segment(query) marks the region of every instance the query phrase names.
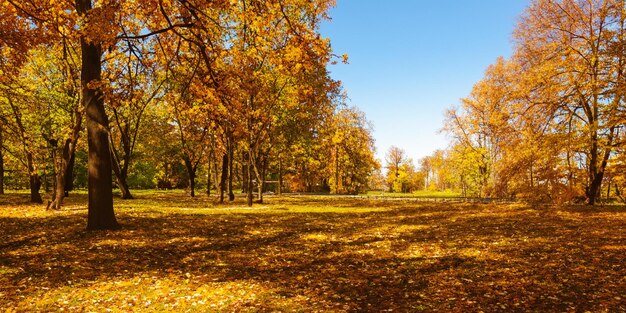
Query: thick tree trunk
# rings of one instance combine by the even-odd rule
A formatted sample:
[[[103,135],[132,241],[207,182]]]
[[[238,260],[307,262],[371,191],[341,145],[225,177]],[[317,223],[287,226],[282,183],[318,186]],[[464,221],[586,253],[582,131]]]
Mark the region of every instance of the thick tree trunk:
[[[43,203],[43,200],[39,192],[41,187],[41,181],[40,176],[36,173],[31,173],[30,178],[29,176],[30,196],[30,202],[33,203]]]
[[[30,199],[30,203],[43,203],[42,197],[39,193],[42,184],[41,179],[36,170],[33,161],[33,156],[30,152],[26,154],[28,171],[29,171],[29,177]]]
[[[598,136],[592,134],[592,142],[589,172],[589,185],[587,188],[587,203],[590,205],[595,205],[600,195],[602,182],[604,177],[605,172],[612,150],[610,147],[611,143],[612,145],[615,128],[611,128],[609,134],[608,139],[608,143],[601,160],[599,160],[600,155],[598,145]]]
[[[587,189],[587,199],[588,197],[587,203],[590,205],[595,205],[598,198],[600,194],[601,186],[604,175],[604,170],[597,172],[593,175],[592,174],[592,179],[590,184]]]
[[[108,131],[109,127],[108,118],[105,111],[103,94],[98,87],[92,84],[101,82],[101,65],[102,50],[100,44],[96,43],[97,38],[89,38],[81,37],[81,52],[82,58],[81,75],[82,101],[86,109],[87,123],[88,158],[88,217],[87,230],[118,229],[121,228],[116,219],[113,207],[112,184],[112,170]],[[76,0],[76,8],[78,15],[85,16],[92,8],[91,0]]]

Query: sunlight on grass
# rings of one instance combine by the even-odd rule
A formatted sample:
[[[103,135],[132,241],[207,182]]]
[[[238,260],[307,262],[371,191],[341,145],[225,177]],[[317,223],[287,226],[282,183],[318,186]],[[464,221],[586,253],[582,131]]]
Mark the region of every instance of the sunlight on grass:
[[[306,241],[326,242],[335,240],[334,239],[334,237],[332,238],[326,234],[318,233],[314,233],[316,234],[308,234],[301,236],[301,240]]]
[[[448,190],[446,191],[433,191],[419,190],[412,193],[398,193],[394,192],[374,191],[370,191],[366,193],[367,196],[376,197],[407,198],[415,197],[420,198],[449,198],[462,197],[461,193]]]
[[[85,311],[284,312],[338,312],[381,311],[391,307],[401,311],[458,311],[461,307],[474,311],[496,311],[504,308],[553,308],[568,300],[590,311],[610,311],[620,305],[624,281],[624,255],[624,225],[626,218],[620,209],[576,207],[535,207],[524,205],[425,203],[328,196],[268,196],[265,204],[248,208],[240,197],[234,203],[216,204],[214,198],[201,197],[191,199],[182,192],[137,192],[137,200],[116,200],[116,212],[123,229],[119,231],[85,232],[86,196],[78,194],[68,198],[69,209],[49,213],[41,207],[22,203],[26,194],[13,205],[0,206],[0,213],[5,241],[0,243],[0,311]]]
[[[602,249],[606,250],[617,251],[626,251],[626,245],[604,245],[606,246],[602,246]]]
[[[147,246],[149,244],[145,241],[142,241],[122,239],[104,239],[106,240],[101,240],[93,244],[92,248],[101,248],[116,247],[139,248]]]
[[[169,275],[165,278],[155,272],[155,276],[143,275],[125,279],[108,280],[95,283],[84,282],[71,286],[47,290],[43,289],[36,292],[36,297],[25,299],[17,305],[20,310],[27,310],[46,311],[50,310],[89,311],[100,311],[106,307],[108,312],[169,311],[202,312],[245,311],[255,311],[254,307],[264,306],[265,302],[270,302],[286,309],[293,305],[298,299],[290,301],[277,294],[271,288],[253,281],[243,281],[200,283],[189,272],[182,276]]]

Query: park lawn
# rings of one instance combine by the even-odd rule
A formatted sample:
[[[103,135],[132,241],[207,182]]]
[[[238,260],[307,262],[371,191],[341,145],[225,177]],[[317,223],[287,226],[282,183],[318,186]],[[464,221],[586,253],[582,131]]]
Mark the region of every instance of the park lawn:
[[[402,198],[457,198],[462,197],[462,194],[460,193],[448,190],[444,191],[437,191],[419,190],[409,193],[402,193],[382,191],[368,191],[365,195],[372,197],[379,197]]]
[[[399,311],[459,311],[621,312],[626,309],[626,210],[622,207],[561,207],[520,205],[426,203],[326,196],[268,196],[265,203],[247,209],[242,198],[232,204],[218,205],[203,195],[191,200],[181,191],[157,192],[136,192],[137,200],[115,200],[118,219],[124,228],[119,231],[85,232],[86,209],[84,193],[68,197],[64,211],[46,213],[41,206],[28,205],[26,194],[0,195],[0,311],[138,311],[241,312],[290,311],[302,312]]]

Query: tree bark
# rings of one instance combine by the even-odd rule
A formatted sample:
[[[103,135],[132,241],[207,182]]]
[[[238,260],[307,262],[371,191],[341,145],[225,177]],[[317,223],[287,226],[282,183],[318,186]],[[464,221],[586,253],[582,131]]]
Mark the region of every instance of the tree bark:
[[[38,174],[36,173],[31,173],[29,177],[30,195],[30,202],[33,203],[43,203],[43,200],[39,192],[39,191],[41,187],[41,180]]]
[[[228,191],[229,201],[234,201],[235,198],[233,188],[233,167],[234,149],[234,145],[232,137],[232,133],[230,136],[228,147],[228,160],[229,158],[228,165]]]
[[[4,145],[3,136],[3,130],[4,132],[3,126],[1,120],[0,123],[0,195],[4,195],[5,194],[4,187],[4,160],[3,155],[4,157],[3,150]]]
[[[247,153],[246,163],[246,167],[247,175],[246,179],[247,189],[247,205],[252,208],[253,202],[253,191],[252,176],[253,178],[252,170],[252,166],[251,153]]]
[[[94,40],[97,38],[87,38],[83,36],[80,40],[82,61],[81,72],[82,102],[86,109],[87,125],[88,157],[88,213],[87,230],[119,229],[120,227],[116,219],[113,207],[111,157],[108,132],[109,127],[108,118],[105,111],[103,95],[98,86],[92,86],[101,82],[101,73],[102,65],[101,61],[102,51],[101,45]],[[76,8],[78,15],[85,16],[92,8],[92,0],[76,0]]]
[[[211,152],[210,150],[209,155],[207,165],[207,185],[206,194],[209,198],[211,195],[211,190],[212,184],[211,182],[212,178],[211,176],[212,170],[211,171],[213,155],[213,150],[211,148]]]
[[[248,189],[248,185],[247,180],[248,174],[247,170],[248,170],[247,166],[242,166],[242,175],[241,179],[242,183],[242,193],[247,195]],[[246,152],[242,152],[241,159],[245,161],[243,162],[247,162],[247,154]]]
[[[282,195],[283,178],[282,173],[282,158],[279,157],[278,170],[278,184],[277,193],[278,195]]]
[[[189,178],[190,190],[190,197],[195,197],[195,184],[196,172],[196,168],[189,157],[186,156],[182,159],[184,159],[185,166],[187,170]]]
[[[72,149],[69,162],[66,168],[65,178],[64,191],[64,196],[67,197],[69,196],[69,192],[73,190],[74,185],[73,184],[74,173],[75,155],[75,149],[76,143],[74,143],[74,148]]]
[[[595,205],[596,201],[600,195],[602,182],[604,177],[605,172],[612,149],[609,147],[612,145],[615,128],[611,128],[608,137],[608,144],[601,159],[599,165],[598,162],[599,157],[598,138],[597,133],[592,134],[592,146],[590,152],[591,156],[590,160],[589,177],[590,182],[587,188],[587,203],[590,205]]]
[[[259,188],[259,203],[263,203],[263,194],[265,187],[265,181],[266,167],[266,163],[264,159],[263,163],[262,167],[261,165]]]
[[[124,167],[120,167],[120,163],[112,149],[111,150],[112,168],[117,180],[118,186],[120,190],[122,199],[132,199],[134,198],[131,193],[127,183],[128,169],[126,165],[129,160],[125,160]]]
[[[71,148],[72,140],[67,138],[63,148],[62,154],[59,159],[58,170],[54,178],[56,180],[55,184],[55,188],[52,196],[52,200],[48,204],[46,209],[57,210],[61,208],[62,202],[65,195],[66,186],[65,188],[66,180],[67,168],[70,162],[71,156],[70,157],[72,146]]]
[[[227,153],[225,153],[222,158],[222,167],[220,180],[219,189],[220,196],[219,201],[220,203],[224,203],[224,197],[226,185],[228,170],[228,158]]]

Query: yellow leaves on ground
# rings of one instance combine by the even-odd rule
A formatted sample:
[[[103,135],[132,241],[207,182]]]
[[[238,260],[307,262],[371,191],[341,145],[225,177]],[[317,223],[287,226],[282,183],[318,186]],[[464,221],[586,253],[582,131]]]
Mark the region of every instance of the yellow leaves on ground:
[[[243,208],[242,198],[229,205],[216,205],[208,198],[189,199],[180,191],[170,192],[136,192],[137,200],[116,200],[116,209],[125,228],[115,232],[87,232],[83,230],[85,208],[51,213],[19,202],[27,194],[3,196],[17,204],[2,203],[0,207],[0,226],[3,230],[0,253],[0,309],[24,311],[159,311],[218,312],[298,311],[341,312],[394,310],[399,311],[621,311],[626,305],[622,291],[626,289],[625,221],[624,207],[536,207],[521,205],[435,204],[348,197],[314,196],[267,197],[263,208]],[[80,207],[85,195],[73,195],[68,200],[69,206]]]

